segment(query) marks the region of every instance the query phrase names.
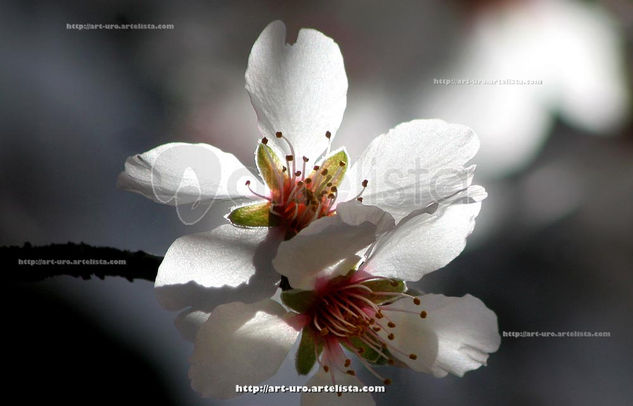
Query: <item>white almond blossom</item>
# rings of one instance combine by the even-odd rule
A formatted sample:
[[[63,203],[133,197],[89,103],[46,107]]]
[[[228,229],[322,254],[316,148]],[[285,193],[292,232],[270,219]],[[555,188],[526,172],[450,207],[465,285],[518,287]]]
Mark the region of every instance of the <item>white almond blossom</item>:
[[[207,144],[169,143],[128,158],[118,181],[119,187],[141,194],[158,202],[177,206],[188,205],[193,209],[213,200],[227,200],[240,203],[227,217],[231,223],[207,232],[180,237],[169,249],[156,277],[159,300],[168,308],[198,307],[205,299],[205,289],[243,286],[257,279],[264,280],[269,288],[250,292],[249,299],[268,296],[275,285],[260,275],[274,254],[273,246],[283,240],[291,238],[316,219],[335,215],[338,202],[358,199],[388,211],[398,222],[413,211],[444,199],[466,189],[471,184],[474,167],[466,165],[480,147],[476,135],[467,127],[438,120],[416,120],[401,124],[373,140],[358,160],[350,167],[345,148],[330,152],[331,143],[339,127],[346,104],[347,78],[340,49],[333,40],[313,29],[301,29],[295,44],[287,44],[284,23],[276,21],[266,27],[253,46],[246,71],[246,87],[257,115],[259,128],[263,136],[256,148],[255,159],[261,180],[252,175],[234,155]],[[184,285],[188,289],[175,289],[176,285]]]
[[[358,385],[348,353],[357,353],[357,360],[386,384],[390,380],[377,371],[380,364],[392,364],[442,376],[448,373],[460,374],[480,366],[499,345],[496,316],[474,297],[451,298],[440,295],[415,296],[407,290],[405,281],[419,280],[423,275],[445,266],[462,251],[486,193],[480,186],[471,186],[474,166],[466,166],[480,147],[476,135],[467,127],[438,120],[416,120],[401,124],[375,139],[352,166],[344,149],[329,152],[344,109],[347,81],[338,45],[315,30],[300,30],[296,45],[285,44],[285,26],[275,21],[266,28],[253,47],[245,77],[263,136],[254,156],[262,181],[251,176],[240,186],[234,181],[247,171],[233,155],[206,144],[168,144],[127,160],[119,185],[166,204],[195,204],[212,199],[255,202],[238,206],[226,217],[232,222],[208,232],[178,238],[168,250],[158,272],[155,284],[160,302],[169,309],[185,309],[177,318],[177,327],[195,343],[190,372],[193,387],[203,395],[224,398],[235,396],[235,385],[253,385],[273,376],[301,334],[297,364],[299,374],[307,374],[317,362],[320,366],[309,385],[327,381]],[[275,284],[250,290],[243,304],[230,292],[220,299],[209,288],[250,286],[262,279],[262,264],[273,265],[282,279],[282,304],[272,299]],[[367,394],[344,395],[341,400],[373,402]],[[304,404],[322,403],[328,399],[310,394],[303,397]]]
[[[281,243],[273,265],[297,288],[283,291],[281,297],[283,305],[270,298],[251,304],[233,302],[219,306],[201,325],[197,334],[189,372],[193,388],[205,396],[224,398],[236,396],[235,385],[255,385],[273,376],[297,340],[296,367],[299,374],[315,373],[306,385],[363,385],[356,377],[358,368],[364,368],[377,378],[379,384],[390,385],[389,365],[404,367],[442,377],[450,373],[458,376],[486,364],[488,354],[497,350],[500,343],[496,315],[474,296],[450,297],[437,294],[416,294],[407,290],[405,281],[416,281],[426,274],[444,266],[462,252],[480,209],[483,190],[475,185],[468,198],[464,192],[409,216],[396,226],[393,217],[379,208],[355,202],[341,203],[338,208],[338,215],[317,220],[292,239]],[[302,405],[316,405],[338,398],[337,404],[374,404],[369,393],[311,393],[302,395]]]

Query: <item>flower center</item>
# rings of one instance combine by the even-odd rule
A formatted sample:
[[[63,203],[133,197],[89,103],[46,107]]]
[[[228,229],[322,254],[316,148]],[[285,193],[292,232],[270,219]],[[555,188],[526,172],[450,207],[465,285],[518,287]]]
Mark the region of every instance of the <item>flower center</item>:
[[[316,219],[333,214],[333,207],[336,201],[338,193],[337,188],[329,181],[332,177],[326,169],[320,170],[318,166],[314,166],[315,177],[304,177],[304,171],[297,171],[291,176],[285,179],[283,187],[273,192],[272,204],[270,209],[273,214],[279,217],[289,233],[293,235],[297,233]]]
[[[399,299],[413,300],[415,305],[421,305],[420,299],[403,292],[404,282],[378,277],[368,277],[363,279],[349,279],[338,285],[327,287],[307,314],[311,320],[311,328],[315,329],[315,341],[321,341],[324,350],[319,362],[327,373],[332,367],[354,376],[356,372],[349,368],[351,361],[344,356],[341,346],[357,354],[363,366],[385,384],[390,384],[391,380],[383,377],[376,372],[369,363],[395,365],[397,361],[392,354],[396,353],[413,360],[417,359],[417,354],[405,352],[393,344],[396,336],[407,332],[399,331],[396,323],[384,314],[384,310],[399,311],[389,306]],[[426,311],[420,311],[417,315],[423,319],[427,317]]]
[[[251,190],[256,195],[264,198],[270,202],[269,211],[276,219],[278,224],[286,230],[286,239],[291,238],[316,219],[334,214],[338,191],[337,186],[343,179],[347,164],[347,155],[343,150],[328,157],[330,150],[329,146],[325,158],[320,165],[308,166],[310,159],[305,156],[298,160],[292,144],[281,132],[277,132],[275,136],[286,144],[288,153],[285,157],[285,165],[272,149],[267,146],[269,140],[264,137],[258,151],[258,158],[260,162],[260,172],[263,166],[266,172],[264,178],[270,190],[270,196],[259,195]],[[331,134],[328,130],[325,135],[327,139],[331,140]],[[363,187],[367,187],[367,181],[363,181]],[[250,182],[246,182],[250,189]]]
[[[279,217],[291,237],[316,219],[333,214],[333,208],[337,198],[338,191],[334,183],[342,179],[346,163],[342,161],[338,162],[334,169],[332,164],[322,168],[317,165],[313,166],[311,174],[306,174],[306,167],[309,161],[308,157],[302,156],[302,167],[298,168],[294,149],[290,141],[278,131],[276,137],[285,141],[291,153],[285,156],[286,164],[278,175],[281,179],[282,186],[271,190],[271,213]],[[331,134],[328,130],[326,137],[331,139]],[[266,143],[266,138],[261,142]]]

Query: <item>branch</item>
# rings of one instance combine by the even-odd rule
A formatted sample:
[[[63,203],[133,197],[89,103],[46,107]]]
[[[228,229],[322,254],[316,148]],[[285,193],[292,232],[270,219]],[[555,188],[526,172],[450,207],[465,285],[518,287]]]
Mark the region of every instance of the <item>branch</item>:
[[[123,277],[131,281],[138,279],[154,281],[156,277],[157,271],[163,257],[151,255],[141,251],[134,252],[107,247],[95,247],[82,243],[52,244],[44,246],[33,246],[28,242],[22,247],[14,246],[0,247],[0,255],[3,273],[9,275],[9,281],[28,282],[38,281],[51,277],[64,275],[89,279],[95,276],[101,279],[107,276],[116,276]]]

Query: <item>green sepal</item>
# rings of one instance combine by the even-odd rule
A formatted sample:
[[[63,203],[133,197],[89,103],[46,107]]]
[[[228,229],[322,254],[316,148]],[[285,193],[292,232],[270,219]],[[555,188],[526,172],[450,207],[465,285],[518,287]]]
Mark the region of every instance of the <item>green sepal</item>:
[[[300,343],[296,354],[295,365],[297,371],[299,375],[307,375],[312,369],[316,361],[317,354],[321,353],[323,347],[322,343],[315,342],[315,333],[311,328],[307,327],[302,330]]]
[[[292,289],[281,292],[281,299],[284,305],[299,313],[306,313],[313,306],[316,299],[316,294],[312,291],[296,289]]]
[[[411,288],[407,289],[405,293],[411,296],[416,296],[416,297],[424,295],[422,294],[424,293],[416,289]]]
[[[326,177],[330,177],[327,183],[332,183],[332,186],[338,186],[344,177],[348,166],[349,158],[344,148],[340,150],[335,152],[324,160],[319,167],[318,172],[321,172],[325,169],[327,173]],[[317,171],[313,170],[310,174],[309,177],[313,179],[317,176]]]
[[[350,337],[349,339],[354,348],[351,348],[348,344],[344,344],[347,349],[355,353],[363,358],[372,364],[381,365],[387,364],[388,360],[364,342],[357,337]],[[390,353],[386,350],[381,351],[386,355],[390,357]],[[363,350],[362,354],[359,354],[358,351],[361,347]]]
[[[376,292],[388,292],[401,293],[406,291],[407,289],[405,282],[400,280],[392,279],[393,280],[385,279],[378,280],[374,280],[361,283]],[[393,300],[400,297],[395,295],[393,296],[379,295],[375,295],[367,294],[366,297],[376,304],[382,304]]]
[[[284,186],[279,184],[280,179],[279,174],[282,170],[283,165],[279,159],[279,158],[272,148],[260,142],[256,151],[256,161],[259,172],[266,185],[272,190],[279,190]],[[283,173],[281,181],[284,183],[288,175],[288,169]]]
[[[279,224],[279,218],[270,212],[270,202],[265,202],[263,203],[256,203],[256,204],[239,207],[233,210],[227,217],[233,225],[249,227],[271,227]]]

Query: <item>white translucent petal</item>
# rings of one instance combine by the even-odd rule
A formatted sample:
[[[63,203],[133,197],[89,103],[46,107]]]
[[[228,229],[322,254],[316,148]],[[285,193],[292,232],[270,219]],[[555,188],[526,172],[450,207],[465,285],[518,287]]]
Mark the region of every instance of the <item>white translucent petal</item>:
[[[327,147],[326,131],[330,131],[333,137],[338,129],[346,106],[347,80],[342,57],[339,47],[332,39],[313,29],[300,29],[296,43],[292,45],[286,44],[286,27],[281,21],[275,21],[267,26],[254,44],[250,54],[246,74],[246,88],[249,93],[258,118],[258,126],[263,135],[276,142],[274,134],[280,130],[292,143],[298,156],[308,156],[313,162]],[[283,142],[277,144],[278,148],[288,152],[287,146]]]
[[[260,383],[275,374],[296,340],[299,332],[284,321],[288,315],[281,305],[269,299],[252,304],[235,302],[218,306],[208,319],[201,327],[196,337],[193,354],[190,359],[191,364],[189,375],[193,388],[204,396],[211,396],[219,398],[230,398],[238,395],[235,391],[235,385],[252,385]]]
[[[293,288],[309,290],[313,289],[318,275],[323,271],[353,256],[359,251],[373,242],[375,238],[376,225],[369,222],[365,222],[359,225],[350,225],[345,223],[337,216],[322,218],[312,223],[293,238],[280,244],[277,254],[273,261],[273,265],[278,272],[287,277]]]
[[[500,344],[496,315],[478,299],[470,295],[459,297],[450,297],[434,294],[420,296],[421,304],[416,306],[412,300],[402,299],[389,307],[411,311],[414,313],[386,310],[383,314],[395,323],[396,327],[389,330],[394,333],[394,339],[386,341],[401,349],[404,354],[393,351],[391,353],[414,370],[429,372],[438,377],[442,377],[450,373],[461,376],[466,372],[486,364],[488,354],[496,351]],[[426,318],[420,318],[419,313],[426,310]],[[418,357],[413,361],[408,354],[414,354]]]
[[[236,287],[249,281],[255,274],[258,268],[256,260],[256,253],[261,243],[265,241],[269,230],[265,228],[256,228],[252,229],[238,228],[231,225],[223,225],[211,231],[183,236],[176,240],[169,248],[158,270],[155,282],[158,296],[164,306],[171,309],[182,307],[181,293],[186,294],[185,289],[180,287],[191,283],[208,288],[218,288],[223,286]]]
[[[393,231],[380,236],[363,269],[373,275],[389,277],[410,281],[417,281],[427,274],[445,266],[462,252],[466,244],[466,238],[473,230],[475,223],[475,219],[481,209],[481,202],[473,203],[456,203],[446,206],[442,206],[433,213],[423,212],[417,215],[409,217],[398,225]]]
[[[362,382],[355,377],[341,372],[335,368],[331,368],[327,374],[323,369],[319,367],[318,371],[306,384],[309,388],[314,387],[321,387],[322,393],[303,393],[301,397],[301,406],[311,406],[334,405],[341,406],[376,405],[370,393],[352,392],[355,390],[361,390],[364,386]],[[347,391],[339,396],[336,392],[329,391],[334,384],[344,386]],[[359,388],[350,390],[349,386]],[[327,386],[328,392],[324,392]]]
[[[180,313],[176,318],[174,323],[181,336],[188,341],[193,342],[195,341],[195,337],[200,327],[206,322],[211,313],[198,310],[187,309]]]
[[[384,232],[394,227],[394,220],[389,214],[376,207],[365,206],[355,201],[343,203],[337,207],[337,215],[322,218],[315,221],[290,240],[282,242],[273,261],[273,265],[278,272],[287,277],[292,287],[302,289],[313,289],[317,278],[339,273],[343,264],[356,264],[356,254],[374,241],[378,232]]]
[[[227,153],[213,146],[206,144],[168,143],[157,147],[144,153],[128,157],[125,163],[125,170],[118,176],[117,187],[141,194],[157,202],[174,206],[209,202],[213,200],[232,200],[238,202],[250,199],[260,199],[249,191],[245,184],[246,180],[251,180],[251,187],[261,193],[265,189],[261,183],[233,154]]]
[[[399,125],[373,140],[358,160],[349,170],[340,188],[342,199],[350,199],[361,190],[363,180],[368,180],[368,185],[362,196],[364,203],[377,206],[388,212],[398,221],[412,211],[429,205],[469,186],[472,180],[474,166],[465,166],[468,161],[473,158],[479,147],[478,138],[472,130],[462,125],[447,123],[441,120],[416,120]]]
[[[365,222],[369,222],[376,225],[376,234],[380,234],[395,228],[395,220],[390,214],[375,206],[370,206],[359,202],[355,200],[350,201],[341,203],[337,206],[336,211],[337,214],[344,223],[354,226],[359,225]]]

